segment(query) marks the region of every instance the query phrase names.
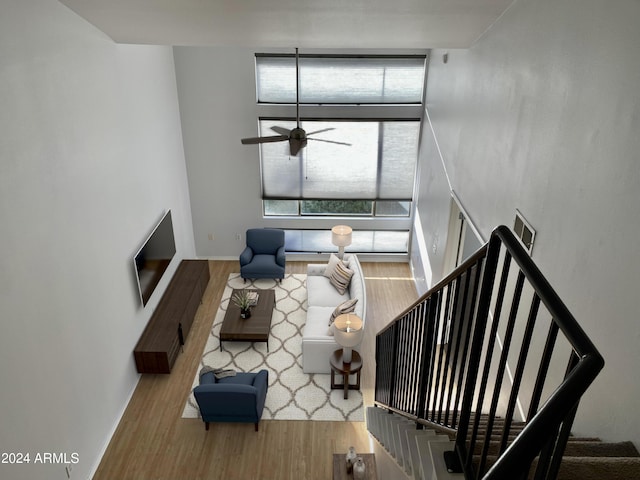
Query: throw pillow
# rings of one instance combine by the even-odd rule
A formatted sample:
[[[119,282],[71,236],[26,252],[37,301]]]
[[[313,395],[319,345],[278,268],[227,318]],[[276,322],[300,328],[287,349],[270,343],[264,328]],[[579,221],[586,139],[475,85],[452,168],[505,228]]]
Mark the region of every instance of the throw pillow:
[[[354,312],[356,303],[359,299],[355,298],[346,301],[337,306],[331,315],[329,321],[329,326],[332,325],[336,317],[342,314]]]
[[[344,295],[348,287],[352,277],[354,275],[354,271],[349,269],[341,262],[337,264],[335,269],[329,279],[331,284],[334,286],[341,295]]]
[[[335,254],[331,253],[327,266],[324,272],[324,276],[330,278],[333,273],[335,270],[337,264],[342,263],[343,263]]]

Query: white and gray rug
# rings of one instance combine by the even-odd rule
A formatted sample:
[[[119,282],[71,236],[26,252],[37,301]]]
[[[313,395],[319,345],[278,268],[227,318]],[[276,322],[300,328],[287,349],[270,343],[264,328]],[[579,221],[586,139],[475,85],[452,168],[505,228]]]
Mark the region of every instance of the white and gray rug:
[[[287,274],[281,283],[271,280],[257,280],[245,283],[238,273],[233,273],[229,277],[202,356],[201,365],[243,371],[254,371],[265,369],[269,371],[269,386],[262,419],[289,420],[364,421],[363,401],[361,391],[350,390],[348,399],[343,399],[343,390],[330,390],[330,374],[305,374],[302,370],[301,334],[305,323],[307,306],[306,275],[298,274]],[[268,345],[263,342],[224,342],[224,350],[220,350],[219,332],[233,288],[275,289],[276,302]],[[183,411],[183,418],[199,418],[199,411],[192,392]],[[193,387],[199,383],[199,368],[195,375]]]

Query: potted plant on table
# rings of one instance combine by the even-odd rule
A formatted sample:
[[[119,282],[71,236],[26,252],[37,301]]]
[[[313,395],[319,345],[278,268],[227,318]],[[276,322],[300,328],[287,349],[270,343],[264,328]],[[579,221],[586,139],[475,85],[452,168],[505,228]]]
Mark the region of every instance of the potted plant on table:
[[[245,319],[251,316],[250,308],[253,303],[253,298],[249,291],[245,289],[233,295],[232,300],[236,306],[240,308],[240,314],[241,318]]]

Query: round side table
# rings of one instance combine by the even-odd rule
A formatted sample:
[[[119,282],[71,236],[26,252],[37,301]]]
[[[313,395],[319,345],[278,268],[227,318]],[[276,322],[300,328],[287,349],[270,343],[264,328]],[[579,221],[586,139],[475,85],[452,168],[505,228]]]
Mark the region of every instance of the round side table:
[[[362,364],[362,359],[359,353],[353,349],[352,354],[352,361],[349,363],[343,363],[343,349],[335,350],[330,358],[331,372],[331,389],[344,389],[344,399],[348,399],[348,392],[350,389],[355,390],[360,390],[360,380]],[[338,374],[342,376],[343,381],[340,385],[335,382],[335,375]],[[355,374],[356,374],[356,384],[349,384],[349,376]]]

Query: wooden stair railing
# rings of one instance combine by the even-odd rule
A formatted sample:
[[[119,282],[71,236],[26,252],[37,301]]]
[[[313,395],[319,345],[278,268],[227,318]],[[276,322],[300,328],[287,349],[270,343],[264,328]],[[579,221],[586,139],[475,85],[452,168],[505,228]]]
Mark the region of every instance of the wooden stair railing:
[[[509,229],[501,225],[495,229],[488,243],[401,314],[376,336],[376,405],[411,418],[419,426],[428,425],[455,437],[455,450],[445,454],[450,469],[464,473],[465,479],[556,479],[580,399],[604,365],[604,361],[590,340]]]

